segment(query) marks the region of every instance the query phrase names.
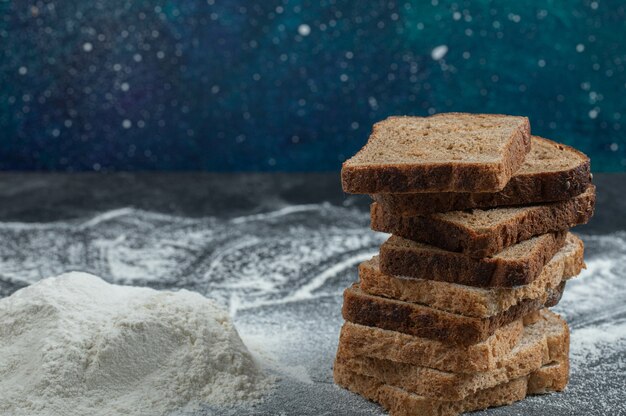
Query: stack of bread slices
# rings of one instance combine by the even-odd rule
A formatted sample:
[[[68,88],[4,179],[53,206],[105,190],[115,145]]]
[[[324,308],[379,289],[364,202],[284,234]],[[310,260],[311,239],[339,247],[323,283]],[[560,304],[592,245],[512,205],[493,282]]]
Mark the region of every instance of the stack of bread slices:
[[[568,229],[587,222],[593,214],[595,199],[588,156],[570,147],[530,134],[529,120],[525,117],[479,114],[448,113],[424,117],[392,117],[376,124],[366,145],[342,166],[342,184],[345,192],[372,195],[371,224],[374,230],[392,234],[375,257],[359,265],[359,281],[344,291],[343,316],[346,322],[342,327],[334,369],[336,383],[384,406],[393,415],[451,415],[512,403],[530,395],[564,390],[569,377],[569,329],[563,318],[547,309],[560,301],[566,283],[584,268],[582,241]]]

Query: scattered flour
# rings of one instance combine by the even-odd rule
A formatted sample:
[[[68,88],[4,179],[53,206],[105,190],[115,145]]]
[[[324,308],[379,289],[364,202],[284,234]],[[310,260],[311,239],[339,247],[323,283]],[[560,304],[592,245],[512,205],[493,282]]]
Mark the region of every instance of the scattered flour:
[[[579,370],[622,372],[626,371],[626,304],[625,300],[626,282],[624,275],[626,268],[626,233],[616,233],[612,235],[585,236],[586,252],[587,268],[579,276],[568,283],[562,299],[555,309],[565,317],[571,328],[571,358],[572,370],[575,374]]]
[[[37,224],[27,223],[0,223],[0,296],[7,296],[20,287],[67,270],[84,270],[104,277],[109,282],[166,288],[188,287],[212,299],[230,310],[239,334],[261,366],[280,377],[270,396],[249,411],[234,407],[227,411],[200,411],[198,415],[244,416],[261,414],[334,415],[380,415],[380,408],[333,385],[331,370],[341,324],[341,291],[357,277],[355,264],[377,251],[386,238],[383,234],[369,232],[369,214],[352,209],[321,204],[317,206],[297,206],[228,220],[213,217],[183,218],[128,208],[100,213],[89,219]],[[488,414],[625,415],[624,382],[626,369],[626,232],[600,236],[584,235],[587,269],[579,277],[568,282],[563,298],[555,310],[565,317],[571,329],[571,378],[564,394],[531,397],[511,407],[489,410]],[[0,415],[13,414],[2,407],[6,389],[3,376],[6,369],[2,341],[5,318],[0,310],[0,392]]]
[[[177,292],[163,292],[150,289],[112,285],[95,276],[84,273],[68,273],[55,278],[45,279],[0,301],[0,415],[72,415],[164,415],[175,409],[192,408],[199,404],[229,405],[258,400],[271,386],[272,380],[264,376],[238,335],[226,312],[201,295],[184,290]]]
[[[620,353],[626,358],[626,322],[622,321],[616,321],[578,329],[574,331],[571,340],[571,356],[575,369],[580,367],[585,364],[588,366],[603,367],[603,360],[608,356],[616,355]],[[608,370],[624,370],[625,362],[618,362],[617,364],[615,359],[611,359],[606,366]]]

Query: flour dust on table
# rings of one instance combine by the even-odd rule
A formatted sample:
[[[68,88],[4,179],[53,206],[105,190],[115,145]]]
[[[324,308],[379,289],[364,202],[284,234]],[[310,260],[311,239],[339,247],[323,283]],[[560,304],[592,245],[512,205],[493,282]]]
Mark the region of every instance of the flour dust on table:
[[[332,365],[342,319],[340,315],[342,289],[357,279],[355,266],[375,253],[387,236],[368,232],[369,216],[360,210],[326,204],[284,206],[276,211],[228,219],[211,217],[195,218],[177,217],[127,208],[104,212],[90,218],[52,223],[0,223],[0,296],[8,296],[19,288],[34,283],[43,278],[70,270],[79,270],[96,274],[113,283],[141,285],[162,289],[188,288],[215,300],[228,310],[243,341],[263,368],[279,377],[276,387],[257,406],[224,408],[209,406],[192,413],[196,415],[263,415],[268,414],[331,415],[380,415],[378,407],[335,386],[332,381]],[[615,414],[626,414],[626,406],[623,401],[623,382],[626,372],[626,278],[626,232],[602,236],[582,236],[586,247],[587,270],[568,284],[568,289],[556,311],[565,315],[572,329],[571,380],[565,394],[543,397],[531,397],[506,409],[490,409],[484,414],[497,415],[512,414],[605,415],[610,409]]]
[[[361,261],[383,241],[383,236],[363,236],[364,218],[360,212],[324,204],[288,207],[278,211],[224,220],[212,217],[196,219],[176,217],[127,208],[107,212],[83,221],[59,222],[42,224],[0,223],[0,236],[6,239],[0,242],[0,295],[6,295],[16,288],[70,270],[88,271],[114,283],[146,285],[158,288],[192,288],[217,300],[232,310],[288,301],[328,293],[324,286],[334,277],[345,269]]]

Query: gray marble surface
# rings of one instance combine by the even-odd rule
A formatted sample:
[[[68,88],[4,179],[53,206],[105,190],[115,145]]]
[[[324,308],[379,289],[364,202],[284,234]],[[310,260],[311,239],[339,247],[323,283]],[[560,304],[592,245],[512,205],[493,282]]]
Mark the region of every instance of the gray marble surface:
[[[331,369],[341,322],[341,290],[357,279],[356,264],[374,254],[385,236],[368,230],[367,198],[342,195],[336,174],[217,175],[213,174],[123,174],[109,175],[12,174],[0,174],[0,298],[40,279],[73,269],[94,273],[112,282],[172,289],[186,287],[213,298],[228,308],[243,339],[260,363],[279,378],[276,389],[260,406],[225,409],[205,408],[198,415],[376,415],[382,413],[379,407],[333,385]],[[625,210],[626,175],[596,175],[598,198],[596,215],[590,224],[577,229],[586,244],[587,271],[568,284],[562,302],[554,309],[566,317],[572,330],[571,355],[571,381],[566,393],[534,397],[509,407],[484,411],[485,415],[626,415],[626,222]]]

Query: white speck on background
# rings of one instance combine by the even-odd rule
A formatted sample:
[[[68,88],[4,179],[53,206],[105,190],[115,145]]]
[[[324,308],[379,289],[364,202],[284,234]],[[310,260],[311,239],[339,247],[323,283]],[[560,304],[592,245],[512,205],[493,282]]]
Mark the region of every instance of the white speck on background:
[[[376,98],[372,96],[371,95],[368,99],[368,103],[371,109],[373,110],[377,110],[378,108],[378,102]]]
[[[298,26],[298,33],[302,36],[307,36],[311,33],[311,29],[309,25],[307,24],[302,24]]]
[[[440,60],[444,58],[448,51],[448,46],[446,45],[440,45],[436,47],[431,51],[431,55],[432,59],[436,60]]]

